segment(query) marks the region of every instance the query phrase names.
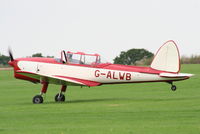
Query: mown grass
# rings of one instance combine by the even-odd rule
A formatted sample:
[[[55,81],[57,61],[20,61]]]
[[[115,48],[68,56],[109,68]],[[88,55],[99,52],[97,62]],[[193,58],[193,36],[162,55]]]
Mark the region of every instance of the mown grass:
[[[165,83],[124,84],[120,85],[108,85],[90,88],[69,87],[66,94],[67,98],[67,102],[61,103],[54,103],[54,95],[59,92],[60,86],[54,85],[50,85],[44,103],[38,105],[32,104],[32,97],[40,92],[41,85],[36,85],[25,81],[13,79],[12,71],[0,71],[0,134],[78,134],[82,133],[89,134],[196,134],[200,133],[200,65],[182,65],[182,72],[191,73],[195,74],[195,76],[188,80],[174,83],[179,87],[176,92],[170,91],[170,85]]]

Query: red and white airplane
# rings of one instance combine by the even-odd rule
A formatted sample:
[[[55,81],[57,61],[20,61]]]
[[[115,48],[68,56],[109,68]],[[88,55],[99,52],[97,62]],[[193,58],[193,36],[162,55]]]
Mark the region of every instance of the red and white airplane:
[[[62,51],[61,54],[61,58],[22,58],[14,59],[10,50],[9,53],[11,59],[9,63],[14,69],[14,74],[15,78],[30,81],[34,83],[41,83],[43,86],[39,95],[36,95],[33,99],[33,103],[43,103],[43,97],[47,90],[49,84],[57,84],[62,86],[60,92],[55,97],[55,101],[65,101],[64,93],[66,92],[67,86],[89,86],[87,87],[99,86],[105,84],[133,83],[154,82],[166,82],[171,84],[171,90],[175,91],[177,86],[173,85],[173,81],[177,81],[184,80],[190,78],[192,74],[179,73],[180,71],[180,57],[179,52],[177,46],[174,41],[170,40],[165,43],[158,51],[155,56],[150,66],[151,67],[143,67],[123,65],[107,63],[102,63],[100,55],[96,54],[87,54],[80,52],[75,53]]]

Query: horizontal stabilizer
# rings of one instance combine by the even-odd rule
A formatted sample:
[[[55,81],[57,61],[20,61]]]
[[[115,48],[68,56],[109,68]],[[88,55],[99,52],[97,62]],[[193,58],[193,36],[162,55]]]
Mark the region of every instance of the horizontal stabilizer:
[[[193,74],[181,73],[176,74],[172,73],[161,73],[158,75],[162,77],[173,78],[180,78],[189,77],[193,76]]]

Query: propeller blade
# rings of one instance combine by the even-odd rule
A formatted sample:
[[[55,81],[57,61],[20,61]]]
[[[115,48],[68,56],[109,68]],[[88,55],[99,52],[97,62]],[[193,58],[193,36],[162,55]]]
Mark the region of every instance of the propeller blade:
[[[10,58],[11,61],[14,61],[13,55],[11,49],[9,47],[8,51]]]

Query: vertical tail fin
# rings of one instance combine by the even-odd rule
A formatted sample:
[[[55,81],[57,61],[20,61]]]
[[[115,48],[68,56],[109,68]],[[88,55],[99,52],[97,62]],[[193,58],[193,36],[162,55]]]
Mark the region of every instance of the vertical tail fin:
[[[161,47],[157,52],[151,64],[151,68],[158,70],[170,72],[175,73],[179,73],[180,69],[180,57],[178,48],[175,42],[171,40],[168,41],[162,46]]]

